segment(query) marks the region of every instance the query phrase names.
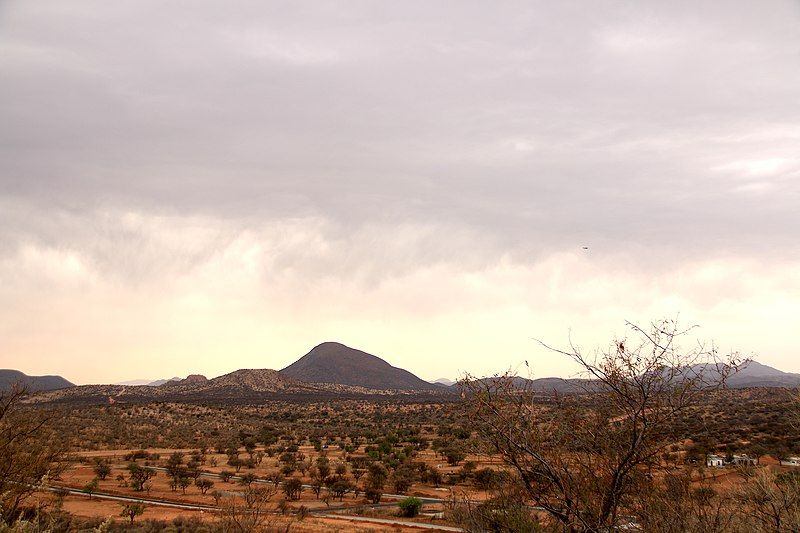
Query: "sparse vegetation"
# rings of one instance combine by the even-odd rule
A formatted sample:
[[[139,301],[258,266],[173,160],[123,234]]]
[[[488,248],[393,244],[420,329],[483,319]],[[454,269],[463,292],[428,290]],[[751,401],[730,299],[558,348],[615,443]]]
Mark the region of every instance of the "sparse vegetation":
[[[778,459],[800,454],[800,429],[792,396],[765,389],[724,390],[718,387],[718,380],[673,387],[675,374],[664,373],[673,363],[624,341],[598,361],[582,360],[596,377],[591,388],[558,394],[528,389],[514,376],[468,381],[464,396],[420,397],[352,399],[276,400],[259,404],[163,403],[57,406],[58,417],[48,417],[47,430],[64,436],[74,454],[67,464],[59,454],[43,478],[56,485],[86,491],[94,505],[105,505],[104,492],[217,507],[204,518],[227,532],[289,525],[327,509],[343,508],[393,519],[414,520],[421,510],[421,495],[439,503],[424,506],[433,515],[471,531],[555,531],[588,532],[634,524],[648,531],[743,533],[794,527],[800,494],[792,467],[776,465]],[[147,515],[129,514],[113,528],[157,526]],[[53,509],[74,506],[75,497],[65,492],[53,495]],[[709,454],[718,454],[731,464],[720,468],[705,467]],[[15,515],[32,519],[23,497]],[[741,454],[752,456],[753,465],[732,465]],[[23,407],[26,413],[50,415],[40,408]],[[363,508],[366,503],[389,504],[370,511]]]

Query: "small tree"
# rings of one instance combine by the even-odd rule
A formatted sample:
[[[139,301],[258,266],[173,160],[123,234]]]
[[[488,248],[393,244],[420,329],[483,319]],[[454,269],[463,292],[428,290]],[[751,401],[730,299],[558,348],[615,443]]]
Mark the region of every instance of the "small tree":
[[[270,482],[276,487],[282,482],[285,477],[280,471],[276,471],[267,475],[265,479]]]
[[[347,473],[347,467],[345,463],[337,463],[335,469],[335,475],[338,481],[339,480],[340,480],[344,478],[344,477]]]
[[[257,446],[256,439],[253,437],[248,437],[244,439],[243,443],[246,453],[252,458],[254,458],[255,451]]]
[[[82,492],[86,493],[91,500],[93,494],[98,491],[99,485],[99,481],[97,477],[95,477],[83,487]]]
[[[437,489],[443,482],[443,475],[439,470],[434,468],[429,468],[426,474],[427,482],[433,484]]]
[[[111,467],[107,461],[100,459],[96,459],[93,468],[94,472],[98,479],[105,480],[107,476],[111,473]]]
[[[120,516],[129,518],[131,525],[134,521],[135,517],[143,514],[145,509],[145,505],[141,503],[128,503],[123,506]]]
[[[291,478],[284,481],[282,485],[283,493],[291,500],[298,500],[303,489],[302,483],[299,479],[295,478]]]
[[[444,455],[447,461],[451,466],[455,466],[466,458],[466,453],[462,450],[454,446],[446,448],[442,450],[442,454]]]
[[[498,477],[496,472],[492,469],[487,467],[475,471],[474,476],[474,483],[477,488],[483,490],[487,490],[492,487]]]
[[[214,486],[214,482],[209,479],[205,478],[200,478],[195,481],[195,484],[201,492],[204,496],[208,490]]]
[[[236,473],[240,472],[241,468],[246,464],[236,455],[230,455],[227,460],[227,464],[235,469]]]
[[[354,489],[354,485],[349,480],[341,479],[336,481],[329,487],[334,496],[335,497],[342,501],[345,494],[349,493]]]
[[[254,473],[248,473],[241,476],[239,482],[242,485],[249,487],[259,479]]]
[[[355,481],[358,482],[366,473],[367,472],[365,468],[353,468],[351,472],[351,474]]]
[[[416,479],[416,473],[414,469],[401,464],[393,473],[390,479],[390,481],[396,493],[403,494],[408,491],[411,486]]]
[[[177,484],[182,490],[183,494],[185,494],[186,493],[186,489],[192,484],[192,480],[188,477],[182,476],[177,479]]]
[[[186,469],[186,474],[194,480],[198,479],[202,473],[201,468],[200,470],[201,463],[194,458],[187,462]]]
[[[184,455],[182,452],[176,451],[171,454],[166,463],[165,468],[169,476],[175,478],[179,477],[183,471],[183,459]]]
[[[386,470],[380,463],[373,463],[369,466],[365,484],[365,495],[371,502],[376,504],[380,502],[388,475]]]
[[[321,479],[326,479],[330,475],[331,471],[330,462],[327,457],[322,456],[317,458],[315,465],[318,471],[319,475]]]
[[[134,462],[133,462],[128,465],[130,484],[135,491],[142,491],[145,483],[151,478],[156,476],[156,472],[154,469],[147,467],[143,467]]]

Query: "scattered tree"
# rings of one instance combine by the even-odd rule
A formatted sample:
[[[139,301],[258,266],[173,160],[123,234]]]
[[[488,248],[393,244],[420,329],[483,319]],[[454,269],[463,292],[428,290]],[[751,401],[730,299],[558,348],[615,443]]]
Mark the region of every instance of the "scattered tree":
[[[206,494],[207,491],[214,486],[214,482],[209,479],[205,478],[200,478],[195,481],[195,484],[201,492],[201,494]]]
[[[140,515],[144,513],[145,508],[144,504],[140,503],[128,503],[123,506],[120,516],[129,518],[131,525],[134,521],[135,517]]]
[[[143,467],[132,461],[128,466],[130,485],[136,491],[142,491],[145,483],[151,478],[156,476],[156,471],[149,467]]]
[[[303,489],[302,483],[299,479],[295,478],[291,478],[284,481],[282,485],[283,491],[287,497],[291,500],[298,500]]]
[[[465,379],[462,383],[468,414],[481,432],[519,477],[525,497],[544,510],[568,532],[597,532],[617,528],[627,523],[621,508],[642,484],[640,480],[659,465],[666,448],[678,438],[673,429],[688,407],[696,404],[704,393],[718,389],[741,363],[735,355],[721,362],[715,348],[707,349],[703,346],[684,352],[677,345],[678,339],[687,332],[679,329],[672,320],[655,323],[649,331],[630,324],[636,339],[620,339],[598,357],[585,356],[574,344],[564,350],[549,348],[566,356],[581,367],[589,378],[582,394],[551,397],[548,409],[536,403],[533,391],[519,388],[519,379],[508,375],[490,379]]]
[[[97,476],[90,481],[83,487],[82,492],[86,493],[91,500],[93,494],[98,491],[99,485],[99,481]]]
[[[93,468],[94,472],[98,479],[105,480],[107,476],[111,473],[111,467],[107,461],[102,459],[96,459]]]

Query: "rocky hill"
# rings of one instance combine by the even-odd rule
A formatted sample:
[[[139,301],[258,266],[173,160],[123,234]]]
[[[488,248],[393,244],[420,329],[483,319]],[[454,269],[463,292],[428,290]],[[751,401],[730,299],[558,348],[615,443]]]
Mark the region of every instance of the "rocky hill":
[[[357,398],[419,394],[421,391],[404,390],[383,390],[333,383],[313,383],[296,380],[270,369],[243,369],[209,380],[198,374],[182,380],[168,382],[158,386],[87,385],[33,394],[26,400],[31,403],[96,404],[145,403],[153,401],[232,403],[259,403],[275,399],[286,400]],[[434,394],[438,391],[423,391]]]
[[[276,398],[284,399],[314,397],[321,398],[427,394],[441,395],[453,394],[453,389],[443,385],[426,382],[408,371],[395,367],[380,358],[338,343],[328,342],[319,345],[293,364],[280,371],[268,369],[242,369],[211,379],[198,375],[191,375],[185,379],[172,380],[157,386],[89,385],[34,395],[30,402],[104,403],[163,401],[206,401],[239,402],[263,401]]]
[[[298,360],[280,371],[281,375],[297,380],[315,383],[329,383],[350,386],[356,386],[379,390],[438,390],[445,387],[424,381],[407,370],[395,367],[378,357],[336,342],[326,342],[317,346]]]

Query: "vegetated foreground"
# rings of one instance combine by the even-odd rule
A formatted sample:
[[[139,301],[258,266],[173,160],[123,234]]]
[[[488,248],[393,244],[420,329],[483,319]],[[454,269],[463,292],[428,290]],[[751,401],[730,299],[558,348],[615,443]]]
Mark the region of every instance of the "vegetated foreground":
[[[524,389],[513,375],[464,381],[459,399],[409,395],[400,398],[275,400],[245,405],[175,402],[117,403],[112,405],[24,404],[16,392],[3,396],[0,412],[2,518],[6,523],[35,522],[39,530],[234,531],[328,531],[425,529],[479,531],[548,531],[593,532],[620,530],[679,532],[799,531],[800,522],[800,443],[795,390],[772,388],[726,389],[721,386],[739,362],[723,366],[691,365],[694,356],[672,350],[676,333],[662,324],[644,335],[641,345],[620,341],[598,360],[588,361],[578,352],[562,352],[580,362],[595,379],[579,394],[558,394]]]
[[[259,527],[290,525],[293,531],[322,531],[354,528],[383,530],[387,525],[366,522],[346,523],[317,513],[334,513],[462,527],[464,510],[500,504],[513,473],[498,453],[491,453],[458,402],[396,404],[382,401],[336,400],[311,403],[273,402],[263,405],[238,407],[172,403],[61,408],[52,420],[54,432],[70,444],[69,460],[59,478],[48,481],[51,488],[71,488],[81,493],[37,493],[36,500],[45,510],[69,512],[73,527],[88,527],[114,517],[120,527],[131,519],[119,515],[126,510],[134,513],[133,527],[151,520],[174,522],[185,527],[229,527],[238,507],[261,506],[265,512]],[[778,460],[800,452],[790,420],[793,406],[775,389],[709,391],[704,402],[688,412],[676,429],[680,435],[662,460],[681,464],[693,487],[728,494],[745,484],[750,473],[739,467],[706,468],[706,456],[713,453],[723,456],[746,454],[759,462],[759,468],[783,475],[794,467],[778,465]],[[107,495],[146,500],[141,515],[118,500],[104,499]],[[399,504],[411,496],[421,498],[421,508],[403,511]],[[538,395],[535,404],[543,410],[553,409],[551,397]],[[154,502],[199,506],[195,509],[160,506]]]

